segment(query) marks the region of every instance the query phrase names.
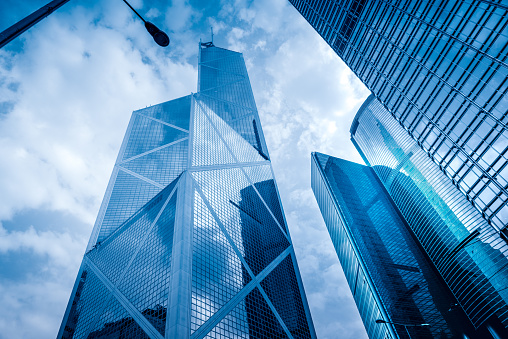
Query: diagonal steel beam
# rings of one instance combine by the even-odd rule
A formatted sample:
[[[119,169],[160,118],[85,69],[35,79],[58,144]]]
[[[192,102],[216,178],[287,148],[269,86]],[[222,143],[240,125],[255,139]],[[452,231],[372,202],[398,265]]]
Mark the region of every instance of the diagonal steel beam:
[[[149,337],[153,339],[164,339],[162,336],[153,326],[137,309],[116,287],[100,270],[86,255],[83,260],[83,262],[86,263],[91,270],[99,279],[116,299],[124,308]]]

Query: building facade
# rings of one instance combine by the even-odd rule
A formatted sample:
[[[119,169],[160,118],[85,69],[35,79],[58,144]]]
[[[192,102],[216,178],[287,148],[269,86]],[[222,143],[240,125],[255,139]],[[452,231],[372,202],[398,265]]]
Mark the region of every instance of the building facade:
[[[486,221],[484,217],[457,188],[451,179],[444,174],[438,164],[434,163],[420,146],[374,96],[370,96],[357,113],[351,128],[351,139],[367,164],[371,166],[387,190],[409,226],[452,292],[474,326],[479,328],[483,323],[487,327],[503,332],[502,328],[508,328],[508,245],[494,226]]]
[[[501,0],[418,1],[358,0],[333,1],[319,0],[289,0],[392,115],[412,136],[429,156],[483,215],[486,221],[507,235],[508,211],[508,47],[508,4]]]
[[[215,47],[212,43],[200,44],[199,57],[198,93],[133,112],[131,119],[61,326],[58,338],[260,338],[315,338],[315,333],[275,181],[242,54]]]
[[[464,333],[469,338],[487,338],[483,333],[477,332],[460,308],[449,311],[456,301],[446,285],[435,270],[432,262],[422,249],[372,168],[318,153],[312,153],[311,178],[312,187],[363,322],[370,338],[464,338]],[[376,320],[383,320],[396,325],[376,323]]]

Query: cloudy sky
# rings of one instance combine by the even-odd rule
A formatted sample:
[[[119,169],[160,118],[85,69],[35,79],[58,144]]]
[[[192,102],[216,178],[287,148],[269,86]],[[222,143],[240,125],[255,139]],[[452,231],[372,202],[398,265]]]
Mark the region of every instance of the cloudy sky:
[[[319,338],[367,338],[310,187],[310,152],[318,151],[362,163],[349,140],[349,128],[354,114],[369,93],[295,9],[286,0],[176,0],[130,1],[135,8],[170,35],[171,45],[164,49],[155,45],[141,23],[121,0],[73,0],[0,51],[0,223],[0,338],[55,338],[118,151],[132,111],[196,92],[197,82],[197,55],[199,39],[208,40],[213,25],[215,45],[244,53],[247,66],[316,329]],[[4,29],[50,0],[2,0],[0,4],[0,30]]]

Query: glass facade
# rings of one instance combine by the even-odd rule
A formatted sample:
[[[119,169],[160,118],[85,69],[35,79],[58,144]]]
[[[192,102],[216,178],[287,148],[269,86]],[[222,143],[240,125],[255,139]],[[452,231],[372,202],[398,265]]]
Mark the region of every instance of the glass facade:
[[[208,43],[200,45],[198,72],[198,93],[133,112],[130,122],[57,338],[316,338],[286,222],[282,209],[248,76],[242,54],[219,48]]]
[[[503,0],[416,1],[360,0],[331,1],[323,0],[289,0],[393,116],[412,136],[426,153],[474,205],[488,222],[508,236],[508,113],[508,3]]]
[[[358,112],[351,129],[352,140],[366,162],[371,166],[383,184],[421,244],[444,279],[473,324],[478,327],[485,322],[508,325],[508,258],[508,247],[494,226],[488,223],[481,214],[442,171],[439,166],[430,159],[428,155],[389,112],[371,95]]]
[[[455,299],[446,285],[435,271],[432,263],[420,247],[372,168],[318,153],[312,153],[312,187],[354,298],[368,334],[370,338],[461,338],[466,332],[469,337],[474,337],[474,327],[465,325],[468,321],[464,313],[458,310],[449,313],[450,306],[455,304]],[[376,323],[376,318],[409,326],[380,324]],[[418,324],[430,324],[430,326],[410,326]]]

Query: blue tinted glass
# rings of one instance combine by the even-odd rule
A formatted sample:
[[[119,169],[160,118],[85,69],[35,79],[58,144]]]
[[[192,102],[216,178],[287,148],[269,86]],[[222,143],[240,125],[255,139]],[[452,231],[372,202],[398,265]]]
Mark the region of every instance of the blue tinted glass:
[[[294,338],[311,338],[303,305],[297,280],[294,269],[292,258],[289,254],[276,268],[272,270],[269,274],[261,283],[262,287],[286,326]]]
[[[162,189],[120,170],[117,175],[116,179],[101,226],[98,242],[102,241],[140,208],[158,193]]]
[[[243,254],[249,266],[256,275],[288,247],[289,243],[283,232],[262,201],[254,188],[250,184],[240,169],[235,168],[213,171],[200,172],[192,173],[204,194],[238,248]]]
[[[173,142],[180,139],[187,137],[189,134],[183,131],[166,125],[140,115],[133,115],[132,129],[129,135],[125,150],[123,156],[123,160],[125,160],[135,156]]]
[[[286,333],[275,316],[262,295],[256,287],[246,298],[245,302],[247,317],[247,321],[249,325],[249,332],[251,338],[288,338]]]
[[[277,220],[282,229],[286,232],[287,227],[283,217],[276,186],[272,174],[270,166],[254,166],[252,167],[244,167],[247,176],[254,184],[254,186],[261,196],[263,200]]]
[[[219,87],[229,83],[239,81],[244,79],[245,77],[241,75],[236,74],[223,70],[208,66],[202,65],[200,67],[200,92],[205,91],[209,89]]]
[[[197,166],[221,164],[231,164],[235,162],[234,158],[224,142],[210,122],[208,117],[205,112],[205,108],[196,101],[194,116],[194,127],[193,154],[192,165]]]
[[[194,202],[194,231],[192,294],[192,310],[191,327],[192,333],[243,288],[251,279],[229,241],[228,241],[214,218],[204,203],[200,195],[196,192]]]
[[[152,152],[145,155],[119,164],[120,167],[127,169],[148,179],[162,185],[167,185],[180,175],[187,166],[188,152],[188,140],[184,140]]]
[[[176,190],[167,205],[160,215],[153,227],[147,229],[144,236],[141,232],[137,236],[142,239],[142,244],[130,266],[128,267],[118,288],[129,300],[163,336],[165,333],[165,326],[168,302],[169,283],[171,276],[171,268],[172,250],[177,192]],[[153,208],[160,213],[159,208]]]
[[[140,114],[151,117],[175,126],[188,130],[189,126],[191,106],[191,96],[188,96],[173,100],[153,106],[143,109],[134,112]]]

